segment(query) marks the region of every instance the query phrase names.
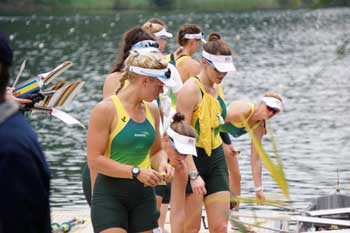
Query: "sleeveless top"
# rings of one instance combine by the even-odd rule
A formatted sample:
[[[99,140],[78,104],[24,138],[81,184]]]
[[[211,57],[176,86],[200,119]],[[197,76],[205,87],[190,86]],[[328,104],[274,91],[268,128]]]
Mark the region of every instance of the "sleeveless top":
[[[255,110],[254,104],[250,103],[250,112],[246,118],[238,122],[233,121],[228,123],[225,123],[222,127],[222,131],[229,133],[234,137],[239,137],[247,132],[246,126],[253,115]],[[263,121],[260,121],[258,122],[249,129],[252,130],[253,130],[259,127],[262,122]]]
[[[138,166],[142,168],[150,168],[150,156],[149,151],[155,139],[155,121],[147,105],[145,103],[146,119],[141,123],[132,120],[117,96],[113,95],[111,97],[116,109],[118,120],[115,128],[109,136],[107,149],[104,155],[118,162],[134,166]]]
[[[192,77],[196,82],[200,89],[202,94],[202,100],[197,106],[192,116],[191,125],[196,129],[198,136],[196,144],[197,147],[203,148],[208,156],[211,156],[212,150],[218,148],[222,144],[222,140],[219,133],[220,133],[221,124],[223,124],[223,120],[226,116],[226,106],[223,100],[223,96],[220,96],[220,92],[218,91],[219,95],[217,99],[208,93],[206,91],[204,87],[200,81],[198,77]]]
[[[184,60],[187,59],[192,58],[191,56],[187,55],[180,56],[179,58],[175,59],[174,55],[173,54],[172,52],[171,54],[167,54],[166,57],[166,59],[167,61],[175,66],[176,66]]]

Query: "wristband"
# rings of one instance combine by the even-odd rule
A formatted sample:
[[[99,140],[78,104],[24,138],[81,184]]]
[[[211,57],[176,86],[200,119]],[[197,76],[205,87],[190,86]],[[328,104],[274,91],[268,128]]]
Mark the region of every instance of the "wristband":
[[[259,192],[263,191],[263,186],[260,186],[255,188],[255,192]]]

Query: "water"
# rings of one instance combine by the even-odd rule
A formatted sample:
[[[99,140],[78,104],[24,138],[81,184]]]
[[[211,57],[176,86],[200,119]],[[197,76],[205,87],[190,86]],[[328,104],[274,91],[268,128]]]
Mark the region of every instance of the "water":
[[[213,31],[219,31],[235,50],[234,58],[238,72],[230,75],[224,79],[226,97],[228,101],[243,99],[257,102],[267,90],[279,91],[285,97],[285,111],[277,117],[271,120],[269,125],[275,137],[288,181],[293,207],[302,208],[308,204],[308,199],[335,191],[338,168],[341,187],[346,191],[350,190],[350,15],[350,8],[342,9],[326,9],[311,11],[304,10],[292,11],[261,11],[241,13],[180,14],[171,12],[161,17],[169,23],[169,30],[175,33],[179,26],[185,22],[202,24],[206,34]],[[122,33],[133,25],[140,24],[148,18],[158,16],[151,13],[130,12],[129,13],[102,14],[95,16],[72,15],[68,16],[12,16],[0,17],[0,29],[9,33],[15,52],[15,75],[24,58],[28,59],[22,80],[50,70],[66,60],[72,61],[75,65],[56,80],[83,80],[87,83],[71,105],[65,110],[88,125],[89,115],[93,107],[102,97],[102,87],[104,79],[115,59],[118,43]],[[52,174],[51,189],[52,207],[86,206],[81,186],[81,168],[86,161],[86,130],[76,127],[68,127],[56,119],[51,119],[41,114],[31,114],[30,119],[39,136],[46,153]],[[250,140],[245,136],[233,142],[242,153],[239,159],[242,176],[242,196],[254,197],[250,166]],[[274,199],[281,192],[265,169],[263,181],[267,196]],[[272,151],[271,141],[269,137],[265,137],[264,146],[268,153]],[[176,48],[175,38],[169,42],[167,49],[171,51]],[[248,204],[241,204],[241,208],[248,208]]]

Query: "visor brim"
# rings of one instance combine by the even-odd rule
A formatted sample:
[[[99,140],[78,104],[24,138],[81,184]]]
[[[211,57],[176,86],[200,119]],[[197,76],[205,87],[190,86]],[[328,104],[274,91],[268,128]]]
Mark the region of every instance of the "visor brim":
[[[197,156],[197,154],[196,147],[192,145],[188,144],[182,143],[174,139],[173,139],[176,150],[182,154]]]
[[[169,77],[171,78],[156,77],[157,79],[161,81],[164,85],[171,88],[171,87],[175,87],[176,85],[175,79],[174,81],[173,78]]]
[[[283,109],[283,106],[282,102],[278,99],[273,97],[264,97],[262,100],[265,105],[271,108],[278,109],[280,111],[284,110]]]
[[[167,32],[163,33],[162,35],[160,35],[168,38],[172,38],[173,36],[171,33]]]
[[[282,110],[280,106],[278,104],[272,103],[265,103],[266,105],[267,106],[271,108],[278,109],[280,112]]]
[[[233,63],[221,63],[212,61],[213,64],[217,70],[224,73],[229,72],[235,72],[236,70],[236,69]]]

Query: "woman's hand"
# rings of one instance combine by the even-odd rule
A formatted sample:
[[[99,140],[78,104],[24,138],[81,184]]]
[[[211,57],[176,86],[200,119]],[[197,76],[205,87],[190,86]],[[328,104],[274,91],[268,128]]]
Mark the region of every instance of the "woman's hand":
[[[142,168],[141,167],[140,172],[137,176],[137,179],[141,182],[148,186],[155,186],[159,184],[162,180],[162,175],[158,172],[152,169]]]
[[[165,181],[167,183],[171,182],[172,178],[173,180],[174,172],[174,168],[171,164],[167,163],[165,164],[161,164],[159,167],[159,171],[162,176],[164,182]]]
[[[202,176],[198,176],[195,180],[191,180],[190,178],[190,182],[193,193],[196,194],[205,195],[207,192],[205,187],[205,183],[201,177]]]
[[[265,200],[265,196],[264,195],[263,190],[259,190],[257,191],[256,192],[257,204],[261,205],[263,204]]]
[[[6,90],[7,98],[13,100],[18,103],[21,109],[24,109],[25,108],[25,104],[32,103],[32,100],[28,99],[23,99],[17,98],[12,94],[14,89],[15,88],[7,87]]]

